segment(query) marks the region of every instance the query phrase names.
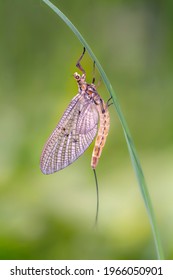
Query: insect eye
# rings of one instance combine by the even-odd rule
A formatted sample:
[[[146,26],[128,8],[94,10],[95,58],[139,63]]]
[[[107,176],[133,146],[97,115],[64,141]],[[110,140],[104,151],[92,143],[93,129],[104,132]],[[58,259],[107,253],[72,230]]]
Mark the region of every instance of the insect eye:
[[[74,77],[77,81],[78,80],[80,79],[80,75],[76,72],[74,73]]]

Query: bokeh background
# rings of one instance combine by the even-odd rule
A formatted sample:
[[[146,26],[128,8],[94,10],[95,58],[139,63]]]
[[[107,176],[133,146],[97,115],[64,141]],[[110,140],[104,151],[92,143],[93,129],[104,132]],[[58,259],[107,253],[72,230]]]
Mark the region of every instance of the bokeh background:
[[[0,259],[155,259],[156,255],[149,221],[133,170],[121,126],[113,107],[110,107],[111,125],[109,136],[97,169],[100,192],[100,208],[98,230],[93,229],[96,205],[96,197],[94,177],[90,166],[90,162],[93,145],[74,164],[55,174],[46,176],[41,173],[39,166],[39,158],[45,142],[59,120],[70,101],[77,92],[77,86],[72,75],[76,70],[75,64],[82,51],[82,46],[70,30],[41,0],[14,0],[0,1]],[[173,259],[173,77],[173,1],[112,0],[52,1],[68,16],[87,40],[106,72],[115,90],[131,132],[139,155],[153,204],[166,259]],[[87,53],[82,64],[86,70],[89,83],[92,78],[92,61]],[[106,101],[109,97],[102,81],[97,90]],[[99,73],[96,73],[96,81],[100,80]]]

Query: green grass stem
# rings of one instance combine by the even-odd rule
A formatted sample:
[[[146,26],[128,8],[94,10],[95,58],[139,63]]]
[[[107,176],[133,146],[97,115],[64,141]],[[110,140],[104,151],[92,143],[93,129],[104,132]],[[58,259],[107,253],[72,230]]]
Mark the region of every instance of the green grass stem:
[[[59,16],[74,33],[78,39],[86,49],[91,57],[93,61],[94,61],[101,76],[109,93],[113,100],[113,103],[117,113],[124,132],[124,133],[133,167],[136,175],[139,186],[145,205],[148,215],[154,239],[157,257],[159,259],[163,259],[163,252],[160,240],[158,228],[156,222],[154,213],[150,197],[145,180],[145,178],[141,166],[132,138],[125,119],[121,109],[115,93],[107,77],[107,76],[98,60],[94,54],[90,47],[81,34],[69,19],[54,5],[48,0],[41,0],[46,4]]]

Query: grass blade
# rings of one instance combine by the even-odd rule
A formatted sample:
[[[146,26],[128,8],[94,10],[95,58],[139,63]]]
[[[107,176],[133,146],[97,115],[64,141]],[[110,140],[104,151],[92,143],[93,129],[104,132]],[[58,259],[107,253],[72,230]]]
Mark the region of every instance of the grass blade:
[[[125,137],[133,167],[138,181],[139,186],[147,211],[152,230],[158,260],[159,259],[163,259],[163,252],[159,236],[159,232],[157,226],[153,209],[151,201],[141,166],[134,144],[129,130],[125,119],[119,104],[115,93],[107,77],[107,76],[98,60],[94,54],[90,47],[81,34],[69,19],[54,5],[48,0],[41,0],[46,4],[59,16],[74,33],[78,39],[86,49],[95,63],[102,78],[109,93],[113,100],[113,103],[117,113],[124,132]]]

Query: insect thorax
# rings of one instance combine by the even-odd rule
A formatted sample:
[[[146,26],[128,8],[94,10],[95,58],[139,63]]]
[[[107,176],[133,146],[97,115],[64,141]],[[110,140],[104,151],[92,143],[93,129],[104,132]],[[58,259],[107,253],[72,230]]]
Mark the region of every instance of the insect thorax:
[[[73,75],[77,82],[80,94],[83,95],[86,100],[89,100],[93,102],[97,105],[98,105],[103,102],[99,95],[94,84],[88,84],[86,81],[86,74],[84,73],[81,75],[76,72],[75,71],[74,75]]]

